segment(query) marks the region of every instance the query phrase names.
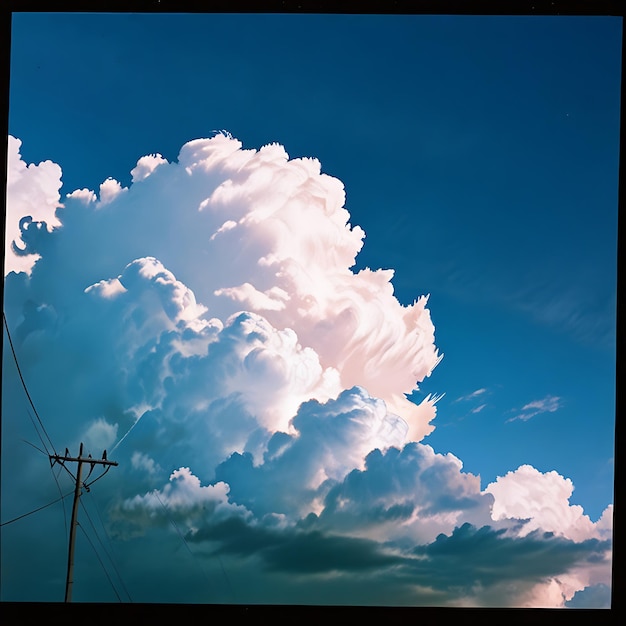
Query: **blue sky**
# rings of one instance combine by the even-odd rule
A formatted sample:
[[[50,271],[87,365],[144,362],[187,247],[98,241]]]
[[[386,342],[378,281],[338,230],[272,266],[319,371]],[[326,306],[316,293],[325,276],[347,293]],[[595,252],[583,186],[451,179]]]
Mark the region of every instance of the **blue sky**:
[[[108,176],[129,188],[138,158],[156,152],[172,164],[185,142],[227,130],[249,150],[277,141],[291,158],[314,157],[321,162],[321,171],[343,182],[350,224],[366,231],[354,269],[393,269],[394,296],[405,307],[425,293],[435,331],[435,346],[445,356],[411,398],[418,404],[429,394],[440,395],[433,431],[420,441],[442,455],[451,453],[463,462],[463,471],[480,476],[480,489],[524,465],[571,480],[575,488],[570,500],[596,522],[613,499],[617,205],[622,20],[616,17],[572,17],[240,15],[32,14],[13,16],[9,133],[21,140],[20,155],[25,164],[49,160],[62,167],[61,201],[75,189],[97,190]],[[49,398],[35,351],[47,344],[24,340],[27,381],[41,391],[35,402],[41,415],[62,409],[68,397]],[[24,295],[30,287],[7,282],[5,308],[12,332],[18,336]],[[9,433],[33,429],[26,416],[10,417],[6,403],[3,411],[4,443]],[[249,575],[225,542],[221,550],[242,581]],[[32,281],[61,276],[59,267],[44,266],[46,251]],[[76,432],[49,418],[60,448]],[[191,276],[159,259],[203,300]],[[245,473],[231,461],[220,470],[227,477]],[[115,272],[93,278],[92,283],[121,275],[130,257]],[[163,481],[139,488],[140,494],[163,486]],[[49,293],[56,288],[50,283],[30,293]],[[255,509],[242,490],[239,505]],[[272,567],[285,562],[273,551]],[[12,587],[5,600],[24,593]],[[497,592],[477,602],[496,602]],[[54,593],[42,583],[42,595]]]

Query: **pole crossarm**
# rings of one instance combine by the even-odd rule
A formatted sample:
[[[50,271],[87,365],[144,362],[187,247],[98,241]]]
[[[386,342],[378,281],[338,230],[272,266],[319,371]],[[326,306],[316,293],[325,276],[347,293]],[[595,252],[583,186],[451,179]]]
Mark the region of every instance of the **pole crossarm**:
[[[79,462],[93,464],[107,465],[118,466],[118,462],[102,459],[95,459],[90,456],[86,457],[78,456],[80,457],[63,456],[54,454],[56,455],[49,455],[51,460],[52,459],[58,462]]]

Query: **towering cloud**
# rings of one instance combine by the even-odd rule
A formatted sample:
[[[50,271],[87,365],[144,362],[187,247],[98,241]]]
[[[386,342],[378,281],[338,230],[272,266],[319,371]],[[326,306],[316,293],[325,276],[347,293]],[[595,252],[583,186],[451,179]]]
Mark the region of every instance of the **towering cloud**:
[[[590,585],[607,585],[610,568],[610,510],[596,524],[568,502],[572,484],[556,473],[542,474],[527,465],[481,490],[480,477],[466,473],[458,457],[439,454],[421,441],[433,428],[436,398],[429,397],[417,406],[406,398],[440,361],[426,295],[403,307],[394,296],[391,269],[352,271],[365,232],[350,224],[341,181],[324,174],[316,159],[291,159],[278,143],[245,151],[239,141],[224,133],[186,143],[173,164],[157,154],[140,157],[128,188],[108,177],[96,192],[85,188],[68,193],[59,206],[60,168],[49,162],[29,167],[19,158],[19,140],[10,139],[5,292],[7,316],[32,393],[42,412],[53,417],[48,429],[54,441],[85,442],[94,455],[106,446],[121,463],[105,487],[111,533],[141,557],[136,537],[159,542],[172,526],[210,558],[221,557],[239,571],[246,566],[251,577],[272,576],[292,592],[294,572],[320,600],[342,594],[343,603],[362,603],[351,577],[363,576],[382,593],[393,588],[396,603],[409,604],[562,605]],[[472,570],[470,563],[480,553],[483,565]],[[325,576],[332,573],[336,584],[331,593]]]

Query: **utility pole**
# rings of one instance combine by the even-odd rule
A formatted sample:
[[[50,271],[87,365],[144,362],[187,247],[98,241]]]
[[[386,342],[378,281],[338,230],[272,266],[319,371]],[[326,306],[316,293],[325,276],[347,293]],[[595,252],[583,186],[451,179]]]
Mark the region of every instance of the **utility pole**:
[[[97,480],[107,473],[111,466],[117,466],[119,463],[107,460],[106,449],[103,453],[102,459],[93,459],[90,453],[87,457],[83,457],[83,444],[81,441],[78,457],[70,457],[67,447],[63,456],[55,454],[50,456],[51,467],[56,463],[60,463],[64,468],[66,462],[74,462],[78,463],[75,479],[75,486],[70,531],[67,572],[65,594],[65,602],[71,602],[73,579],[73,573],[75,542],[75,532],[78,525],[77,517],[79,500],[83,486],[89,492],[89,485]],[[87,480],[93,471],[96,465],[100,465],[106,468],[102,474],[88,484],[82,481],[82,472],[84,464],[90,464],[90,469],[86,479]],[[72,473],[65,469],[74,477]]]

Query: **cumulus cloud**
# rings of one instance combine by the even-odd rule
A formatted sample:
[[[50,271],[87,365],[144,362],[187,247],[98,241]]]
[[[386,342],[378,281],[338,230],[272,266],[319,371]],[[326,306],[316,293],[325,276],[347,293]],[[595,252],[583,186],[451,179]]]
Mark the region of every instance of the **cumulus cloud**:
[[[392,269],[351,271],[366,236],[358,225],[350,225],[342,182],[323,173],[317,159],[290,159],[283,146],[272,144],[251,151],[227,133],[186,143],[173,163],[156,154],[139,158],[128,188],[107,177],[96,192],[82,188],[67,194],[59,210],[60,168],[54,164],[26,165],[19,156],[19,140],[10,140],[7,232],[23,251],[6,248],[5,309],[33,398],[50,419],[49,430],[54,441],[84,441],[96,457],[103,448],[114,451],[120,464],[101,491],[108,495],[108,520],[114,536],[129,542],[141,535],[152,550],[173,523],[206,557],[218,555],[259,577],[270,574],[293,591],[292,573],[324,594],[355,600],[354,573],[365,575],[375,598],[389,591],[401,603],[562,605],[585,588],[608,583],[611,510],[594,523],[570,502],[572,482],[555,473],[542,474],[526,465],[481,490],[480,477],[464,472],[461,460],[420,443],[433,428],[436,396],[415,404],[407,398],[440,362],[426,294],[405,307],[394,297]],[[561,399],[552,396],[523,406],[522,415],[558,410]],[[487,392],[483,387],[458,400],[474,400]]]
[[[167,527],[171,522],[183,524],[188,532],[196,530],[195,525],[208,518],[211,524],[217,524],[222,520],[250,516],[243,506],[230,504],[227,497],[228,486],[220,482],[202,487],[200,480],[187,467],[181,467],[170,475],[168,483],[161,490],[155,489],[143,495],[136,495],[132,498],[120,502],[113,507],[111,514],[114,531],[127,538],[140,534],[148,527]]]
[[[382,401],[372,398],[362,389],[355,388],[342,392],[338,397],[323,404],[314,400],[302,404],[292,423],[294,435],[278,432],[269,440],[262,464],[255,467],[251,455],[234,454],[217,468],[215,477],[231,484],[231,496],[258,514],[274,512],[285,515],[294,514],[300,517],[312,512],[325,486],[342,479],[352,468],[361,466],[365,455],[372,449],[386,449],[403,441],[407,428],[406,424],[396,416],[388,414]],[[284,484],[288,476],[288,487]]]
[[[359,385],[386,401],[391,411],[407,419],[411,437],[418,440],[431,431],[435,410],[432,396],[417,406],[405,398],[433,369],[441,358],[434,344],[434,328],[424,295],[409,307],[401,306],[393,294],[391,269],[351,271],[365,236],[361,228],[349,225],[349,214],[343,206],[345,195],[341,181],[322,173],[319,161],[307,158],[290,160],[283,146],[273,143],[258,150],[243,150],[239,141],[221,133],[213,138],[190,141],[181,149],[177,163],[169,163],[157,156],[140,159],[134,171],[138,181],[127,190],[110,177],[100,185],[99,201],[93,202],[93,192],[84,189],[67,195],[62,227],[56,235],[54,249],[38,248],[39,253],[47,251],[48,264],[30,284],[33,289],[44,280],[56,285],[60,280],[49,271],[73,277],[85,287],[117,276],[127,264],[139,258],[154,257],[192,289],[199,301],[209,305],[213,316],[224,319],[241,309],[262,313],[275,328],[295,330],[301,344],[316,351],[323,367],[338,370],[343,388]],[[229,264],[212,265],[226,257]]]
[[[97,196],[93,191],[86,188],[75,190],[67,195],[67,197],[78,201],[86,205],[97,202]]]
[[[95,204],[98,208],[109,204],[118,196],[125,191],[127,191],[127,188],[122,188],[121,184],[116,180],[112,178],[108,178],[100,185],[99,192],[100,201]]]
[[[22,141],[9,135],[8,141],[5,238],[5,275],[10,272],[21,272],[30,273],[35,262],[41,256],[31,248],[37,236],[36,230],[45,229],[48,233],[61,224],[56,214],[57,209],[61,207],[59,191],[61,187],[61,168],[56,164],[48,160],[37,164],[27,164],[21,159],[20,149]]]
[[[135,451],[131,457],[131,464],[134,469],[141,470],[146,472],[151,475],[156,474],[161,468],[155,463],[154,459],[147,455],[137,451]]]
[[[131,170],[132,183],[145,180],[158,166],[168,162],[162,157],[162,155],[157,153],[141,157],[138,161],[136,167]]]
[[[539,584],[529,591],[525,601],[530,606],[563,606],[563,602],[571,600],[577,592],[598,584],[610,585],[612,560],[610,548],[612,537],[613,506],[609,505],[595,524],[584,512],[581,506],[570,504],[569,500],[574,490],[573,482],[554,471],[543,473],[528,465],[523,465],[513,472],[509,472],[486,487],[484,492],[494,496],[492,515],[494,520],[519,519],[525,521],[516,531],[516,536],[523,537],[542,531],[558,537],[563,537],[577,544],[599,541],[598,546],[602,546],[596,559],[583,566],[573,564],[569,570],[550,580],[548,585]],[[555,599],[560,601],[553,605]]]
[[[118,425],[109,423],[103,418],[98,418],[91,422],[78,439],[85,444],[85,452],[98,451],[108,448],[114,443],[117,437]]]
[[[579,505],[571,505],[569,501],[574,489],[573,482],[554,471],[542,473],[530,465],[523,465],[516,470],[508,473],[503,477],[499,477],[485,488],[485,492],[494,495],[493,519],[511,518],[528,519],[527,523],[520,529],[520,537],[534,530],[542,529],[570,539],[574,541],[581,541],[593,537],[610,537],[609,517],[603,517],[601,524],[594,524]]]
[[[461,520],[483,525],[491,522],[490,511],[493,497],[481,493],[479,477],[463,472],[461,461],[452,454],[443,455],[435,453],[431,446],[410,442],[401,449],[393,447],[385,451],[376,448],[366,456],[364,468],[352,470],[344,480],[333,485],[324,499],[324,506],[317,523],[323,527],[350,529],[350,532],[377,539],[390,538],[404,543],[425,544],[434,540],[440,533],[451,533]]]

